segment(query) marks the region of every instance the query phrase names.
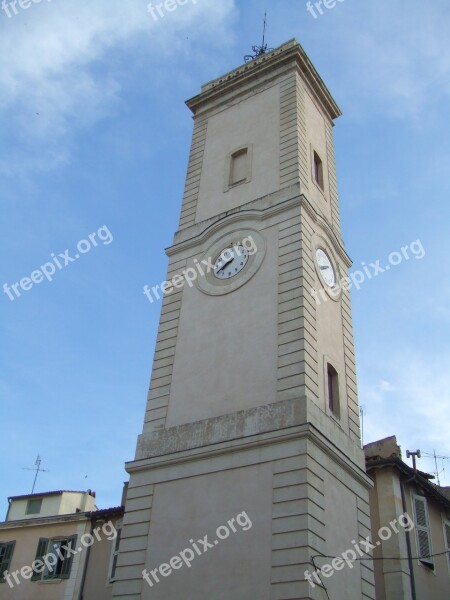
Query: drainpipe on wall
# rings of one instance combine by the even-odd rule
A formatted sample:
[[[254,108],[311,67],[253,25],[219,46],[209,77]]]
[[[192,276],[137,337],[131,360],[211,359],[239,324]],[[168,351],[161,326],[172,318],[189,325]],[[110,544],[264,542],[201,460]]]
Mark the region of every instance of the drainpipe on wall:
[[[412,556],[411,543],[410,532],[405,530],[406,535],[406,539],[408,558],[408,562],[410,570],[410,578],[411,592],[412,600],[417,600],[416,594],[414,572],[414,566]],[[416,479],[412,477],[405,482],[404,483],[400,474],[400,482],[402,502],[403,506],[403,510],[406,515],[407,511],[406,500],[405,493],[405,486]]]
[[[5,521],[8,521],[11,505],[11,500],[12,499],[8,498],[8,507],[6,516]]]
[[[81,579],[80,591],[78,596],[78,600],[83,600],[84,596],[84,591],[85,583],[87,575],[87,570],[88,568],[91,549],[91,546],[88,546],[84,563],[83,568],[82,581]],[[94,527],[95,521],[95,517],[91,514],[90,519],[91,517],[91,523],[90,534],[93,538]]]

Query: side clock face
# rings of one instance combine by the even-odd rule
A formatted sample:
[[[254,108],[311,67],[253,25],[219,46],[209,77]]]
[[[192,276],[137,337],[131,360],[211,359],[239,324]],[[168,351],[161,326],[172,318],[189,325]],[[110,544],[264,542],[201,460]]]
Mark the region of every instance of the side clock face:
[[[220,255],[216,260],[214,266],[214,274],[217,279],[224,280],[230,279],[242,271],[246,265],[249,259],[249,252],[242,244],[234,244],[221,251]]]
[[[336,282],[336,277],[334,269],[331,261],[328,255],[324,250],[319,248],[316,252],[316,260],[323,279],[327,285],[331,288],[335,286]]]

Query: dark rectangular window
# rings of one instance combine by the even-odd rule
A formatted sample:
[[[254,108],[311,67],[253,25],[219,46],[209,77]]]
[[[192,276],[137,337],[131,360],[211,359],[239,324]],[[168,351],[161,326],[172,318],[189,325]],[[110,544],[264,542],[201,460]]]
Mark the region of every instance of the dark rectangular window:
[[[444,526],[445,538],[446,548],[448,552],[448,556],[449,570],[450,568],[450,521],[445,521]]]
[[[4,583],[5,581],[4,575],[5,571],[10,571],[10,566],[14,549],[15,543],[13,540],[12,542],[0,543],[0,583]]]
[[[42,566],[35,569],[32,578],[33,581],[41,580],[62,579],[69,579],[73,556],[69,549],[75,549],[77,537],[76,535],[68,538],[60,539],[54,539],[40,538],[38,544],[35,561],[41,561],[44,556],[51,554],[55,557],[52,562],[56,563],[52,566],[47,568]]]
[[[111,565],[109,578],[111,581],[115,579],[116,570],[120,544],[121,534],[121,529],[119,526],[117,529],[117,536],[113,543],[113,547]]]
[[[230,180],[229,184],[232,186],[246,181],[248,177],[248,149],[244,148],[234,153],[231,158],[230,175]]]
[[[323,191],[324,189],[323,166],[323,165],[322,161],[318,154],[314,150],[314,177],[315,181],[319,186]]]
[[[331,364],[327,364],[327,375],[328,397],[328,403],[330,411],[336,416],[340,418],[340,409],[339,386],[338,373]]]
[[[37,498],[39,499],[32,499],[28,500],[26,512],[27,516],[29,514],[39,514],[41,510],[42,504],[42,498]]]

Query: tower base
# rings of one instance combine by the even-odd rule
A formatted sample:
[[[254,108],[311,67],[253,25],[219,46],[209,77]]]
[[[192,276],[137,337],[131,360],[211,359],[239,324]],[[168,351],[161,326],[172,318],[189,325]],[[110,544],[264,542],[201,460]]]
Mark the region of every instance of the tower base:
[[[311,558],[318,555],[340,556],[370,534],[368,493],[371,483],[364,470],[363,452],[311,401],[303,397],[140,436],[136,461],[127,464],[130,480],[113,599],[190,600],[319,600],[327,596],[313,571],[333,561],[329,558]],[[375,598],[372,563],[359,561],[321,577],[332,600],[367,600]],[[309,584],[305,571],[312,576]]]

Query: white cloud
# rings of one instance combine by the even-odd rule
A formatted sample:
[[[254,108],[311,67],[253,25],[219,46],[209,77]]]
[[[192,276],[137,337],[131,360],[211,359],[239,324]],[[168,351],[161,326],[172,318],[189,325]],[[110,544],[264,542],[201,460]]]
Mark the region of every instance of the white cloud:
[[[150,56],[160,53],[166,61],[179,50],[179,33],[191,25],[195,26],[196,34],[220,45],[226,35],[226,23],[234,8],[234,0],[218,2],[202,0],[184,5],[155,22],[147,12],[147,3],[143,0],[95,0],[59,0],[52,3],[31,4],[29,8],[10,18],[0,11],[0,25],[2,29],[0,40],[0,85],[2,89],[0,109],[9,125],[8,135],[11,139],[12,154],[0,158],[0,172],[9,173],[24,169],[25,158],[28,169],[45,168],[68,160],[72,132],[112,113],[117,107],[121,91],[120,75],[115,72],[117,60],[108,62],[109,53],[116,49],[126,52],[131,49],[140,56]]]
[[[379,390],[383,392],[391,392],[395,391],[395,388],[392,384],[387,381],[383,380],[381,380],[378,385]]]
[[[446,0],[437,0],[425,4],[422,0],[412,0],[407,3],[396,3],[389,0],[380,0],[372,3],[365,2],[356,7],[326,15],[330,24],[327,48],[332,47],[336,63],[342,62],[338,78],[332,86],[338,98],[347,104],[346,114],[355,114],[356,109],[364,118],[368,112],[361,113],[362,107],[373,109],[375,104],[384,114],[409,119],[413,118],[419,127],[427,106],[434,101],[450,96],[450,54],[446,51],[450,26],[450,8]]]

